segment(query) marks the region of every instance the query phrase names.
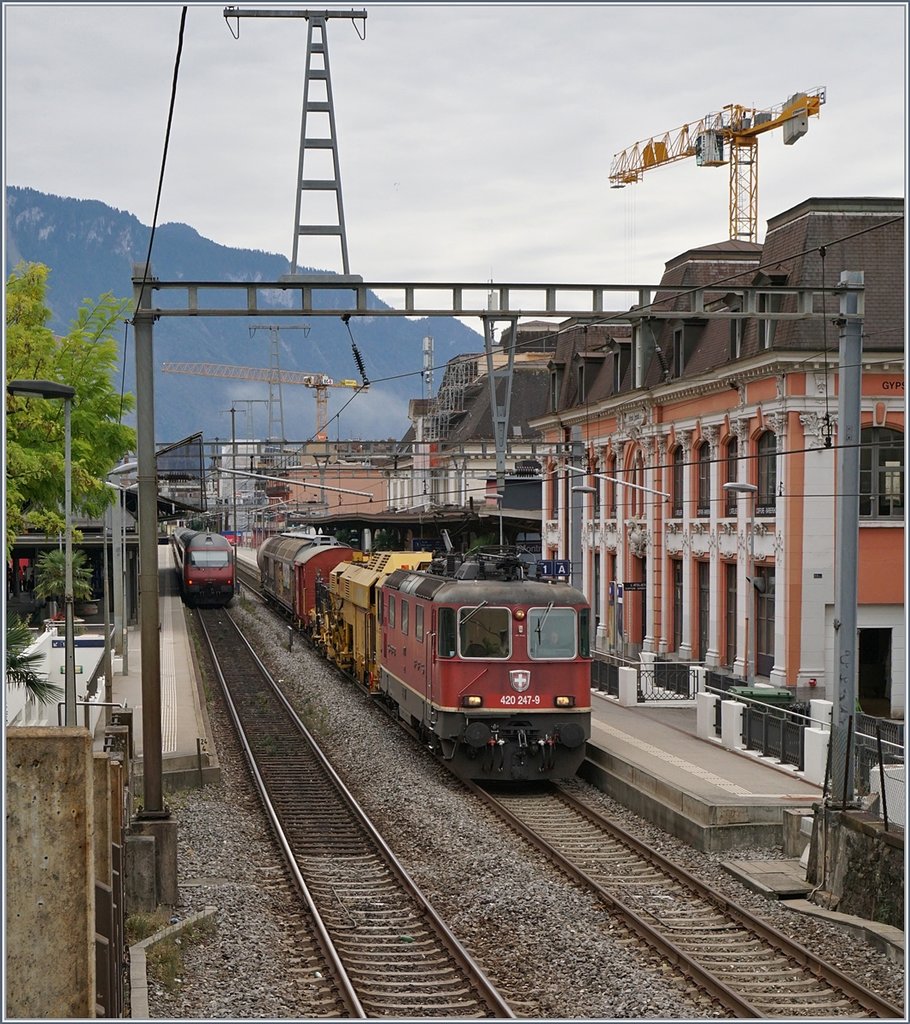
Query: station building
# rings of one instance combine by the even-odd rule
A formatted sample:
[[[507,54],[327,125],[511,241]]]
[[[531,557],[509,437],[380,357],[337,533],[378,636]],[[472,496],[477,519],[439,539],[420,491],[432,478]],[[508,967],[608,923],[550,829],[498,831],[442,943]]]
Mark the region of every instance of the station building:
[[[784,687],[815,687],[836,700],[835,638],[838,363],[838,281],[843,270],[864,272],[858,574],[859,696],[866,712],[903,719],[906,684],[904,497],[904,419],[905,282],[903,200],[887,198],[810,199],[770,220],[764,244],[729,241],[685,251],[667,263],[661,285],[704,289],[704,309],[742,314],[722,320],[680,312],[679,318],[646,318],[633,329],[609,328],[606,338],[579,324],[564,323],[551,365],[551,411],[532,422],[552,443],[543,496],[543,557],[571,559],[595,612],[597,651],[634,658],[642,652],[704,664],[715,671]],[[745,307],[736,286],[773,284],[822,290],[826,319],[761,320]],[[756,311],[796,312],[796,296],[759,295]],[[677,309],[677,292],[656,291],[651,309]]]

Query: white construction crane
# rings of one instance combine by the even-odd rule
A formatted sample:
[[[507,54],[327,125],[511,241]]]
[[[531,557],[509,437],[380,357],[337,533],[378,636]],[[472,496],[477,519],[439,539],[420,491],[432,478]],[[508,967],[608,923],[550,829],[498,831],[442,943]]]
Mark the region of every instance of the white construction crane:
[[[352,379],[337,380],[325,374],[293,371],[269,368],[263,368],[196,362],[164,362],[161,369],[165,372],[266,382],[272,384],[289,384],[300,385],[314,389],[316,393],[316,440],[327,440],[328,409],[327,390],[331,388],[346,388],[365,391],[368,385]],[[287,440],[284,436],[279,439],[268,438],[270,440]],[[283,436],[284,429],[282,416],[281,432]]]

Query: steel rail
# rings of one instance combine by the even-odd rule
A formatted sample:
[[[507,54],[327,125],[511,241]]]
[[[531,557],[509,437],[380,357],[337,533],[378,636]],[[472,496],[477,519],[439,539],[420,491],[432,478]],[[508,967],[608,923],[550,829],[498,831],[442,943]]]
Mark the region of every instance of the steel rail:
[[[368,1016],[362,1005],[300,869],[274,806],[269,796],[269,792],[246,738],[245,732],[240,716],[221,668],[221,664],[203,615],[199,615],[198,620],[207,644],[212,664],[218,678],[225,701],[237,735],[240,741],[258,793],[287,866],[301,895],[312,916],[313,926],[324,954],[336,976],[340,995],[352,1017],[365,1020]]]
[[[903,1019],[903,1011],[813,955],[810,951],[667,859],[557,786],[552,785],[537,794],[549,792],[565,805],[682,887],[704,900],[734,923],[810,973],[838,993],[851,999],[869,1013],[879,1017]],[[758,1018],[767,1016],[767,1011],[754,1005],[654,926],[545,838],[494,795],[476,784],[467,783],[468,788],[523,837],[564,871],[567,875],[594,892],[613,910],[647,943],[656,949],[688,977],[741,1018]]]
[[[300,735],[308,745],[308,750],[386,867],[417,907],[452,960],[464,969],[480,1003],[485,1004],[490,1014],[498,1019],[514,1019],[515,1014],[478,965],[421,892],[333,768],[315,739],[297,715],[294,709],[232,617],[221,609],[220,614],[226,618],[263,678]],[[273,827],[282,837],[282,848],[293,858],[292,844],[286,837],[277,811],[266,793],[262,793]],[[258,786],[268,787],[248,746],[244,743],[246,757],[250,763]],[[304,882],[307,903],[314,915],[318,916],[317,902]],[[233,707],[232,716],[239,735],[243,735],[239,712]],[[342,965],[342,976],[356,995],[356,986]],[[325,928],[325,933],[336,952],[332,962],[342,964],[342,958]],[[296,879],[303,877],[295,860],[292,868]],[[219,668],[219,679],[224,678]]]
[[[566,791],[560,789],[561,799],[599,828],[606,829],[641,856],[647,859],[664,873],[675,878],[729,916],[758,935],[789,958],[793,959],[817,977],[843,992],[865,1009],[882,1017],[903,1016],[903,1011],[874,993],[829,963],[819,958],[805,947],[758,917],[739,904],[664,856],[578,800]]]

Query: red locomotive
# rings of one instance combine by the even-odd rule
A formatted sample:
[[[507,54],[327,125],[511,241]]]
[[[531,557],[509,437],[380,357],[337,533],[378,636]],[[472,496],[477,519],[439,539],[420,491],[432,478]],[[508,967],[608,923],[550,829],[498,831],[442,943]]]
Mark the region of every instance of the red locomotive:
[[[190,529],[178,529],[171,536],[171,545],[182,598],[187,606],[227,606],[232,599],[235,591],[235,555],[233,547],[225,537],[216,533],[195,531]]]
[[[583,594],[570,586],[528,579],[526,563],[515,553],[497,549],[468,558],[397,555],[411,566],[388,566],[389,555],[375,555],[366,564],[338,564],[320,590],[322,632],[319,645],[328,658],[396,707],[401,720],[463,778],[520,781],[574,776],[583,759],[590,732],[590,608]]]

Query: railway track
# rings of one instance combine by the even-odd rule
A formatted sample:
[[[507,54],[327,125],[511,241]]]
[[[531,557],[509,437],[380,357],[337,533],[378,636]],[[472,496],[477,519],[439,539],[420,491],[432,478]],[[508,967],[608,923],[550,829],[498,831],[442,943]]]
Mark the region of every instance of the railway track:
[[[320,997],[332,1016],[370,1018],[472,1017],[513,1018],[514,1014],[424,898],[339,779],[228,614],[224,609],[197,612],[232,717],[273,829],[301,897],[311,915],[325,966]]]
[[[259,570],[247,565],[238,557],[235,562],[235,575],[237,582],[250,591],[257,597],[262,598],[261,583]]]
[[[572,877],[594,892],[637,934],[738,1018],[845,1018],[868,1017],[905,1019],[902,1010],[881,998],[756,917],[554,785],[542,785],[534,791],[468,787],[497,814]]]

